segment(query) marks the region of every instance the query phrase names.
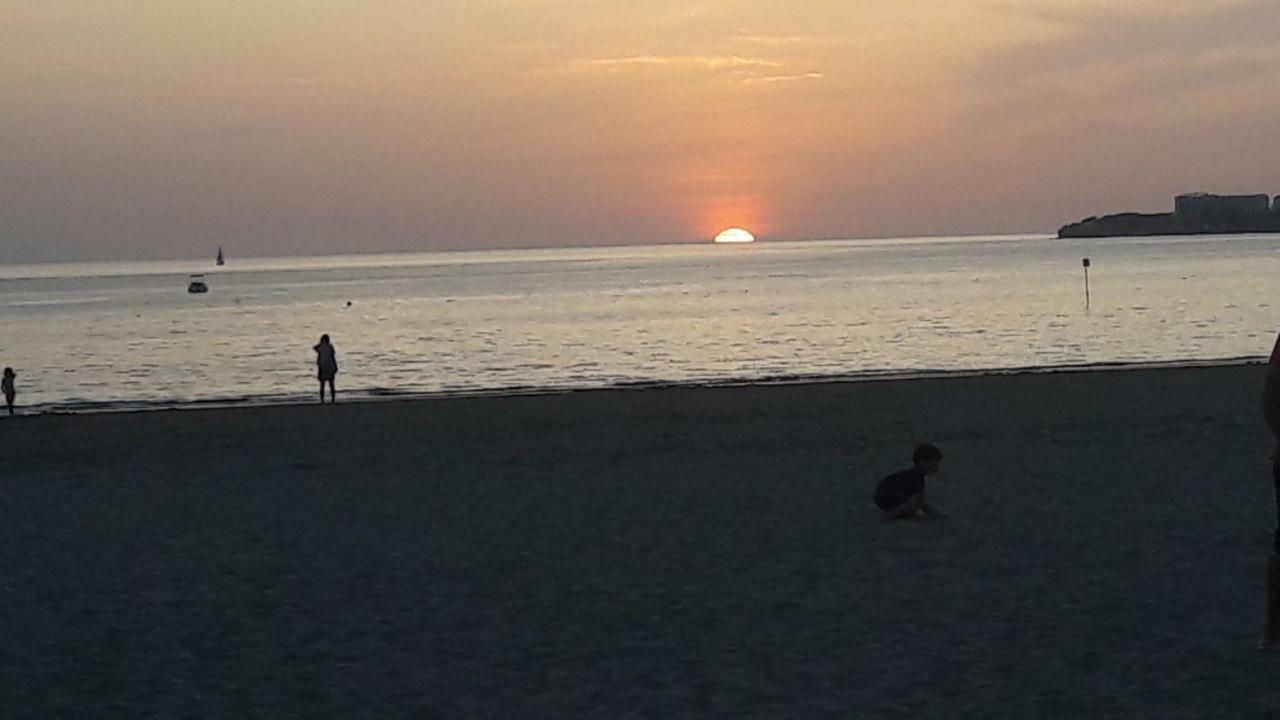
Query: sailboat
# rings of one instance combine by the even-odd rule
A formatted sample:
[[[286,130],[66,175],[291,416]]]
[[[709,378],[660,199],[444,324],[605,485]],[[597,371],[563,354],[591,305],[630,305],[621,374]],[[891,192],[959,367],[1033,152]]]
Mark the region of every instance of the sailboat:
[[[225,265],[225,260],[222,248],[219,246],[216,257],[216,265],[221,266]]]

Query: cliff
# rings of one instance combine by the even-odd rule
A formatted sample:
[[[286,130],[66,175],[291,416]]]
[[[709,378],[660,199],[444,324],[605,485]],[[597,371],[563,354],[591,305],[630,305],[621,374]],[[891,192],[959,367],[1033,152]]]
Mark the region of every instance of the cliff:
[[[1178,234],[1178,226],[1174,213],[1141,213],[1129,212],[1098,217],[1094,216],[1078,222],[1062,226],[1058,232],[1059,238],[1082,237],[1135,236]]]

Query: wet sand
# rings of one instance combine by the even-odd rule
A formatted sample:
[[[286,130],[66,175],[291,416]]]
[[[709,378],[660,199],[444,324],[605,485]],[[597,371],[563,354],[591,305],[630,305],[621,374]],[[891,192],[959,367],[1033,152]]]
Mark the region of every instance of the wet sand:
[[[957,716],[1242,717],[1280,711],[1280,656],[1252,649],[1260,624],[1263,570],[1273,522],[1267,436],[1258,407],[1263,368],[1241,366],[767,387],[592,392],[561,395],[0,419],[3,462],[0,705],[26,717],[930,717]],[[952,517],[936,522],[883,523],[868,504],[877,477],[902,465],[922,438],[941,444],[947,458],[931,499]]]

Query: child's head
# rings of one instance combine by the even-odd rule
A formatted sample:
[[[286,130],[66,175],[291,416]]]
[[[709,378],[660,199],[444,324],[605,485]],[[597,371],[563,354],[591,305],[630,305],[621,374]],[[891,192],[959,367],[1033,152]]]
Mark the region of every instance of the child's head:
[[[912,460],[914,465],[922,469],[926,475],[932,475],[938,472],[942,458],[942,452],[937,446],[931,443],[922,443],[916,447],[913,453]]]
[[[16,375],[14,371],[11,367],[5,367],[3,371],[3,375],[7,377],[13,377]]]

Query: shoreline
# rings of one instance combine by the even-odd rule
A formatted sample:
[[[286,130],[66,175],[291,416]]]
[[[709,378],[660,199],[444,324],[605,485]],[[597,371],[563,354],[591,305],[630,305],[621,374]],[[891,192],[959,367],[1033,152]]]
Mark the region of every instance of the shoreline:
[[[836,375],[780,375],[755,378],[733,378],[702,380],[641,380],[578,386],[520,386],[432,391],[402,391],[384,388],[341,391],[345,405],[479,398],[526,397],[671,389],[732,388],[843,384],[1034,375],[1042,375],[1229,367],[1266,364],[1266,354],[1225,358],[1142,361],[1107,361],[1062,365],[1043,365],[955,370],[933,369],[911,370],[876,369]],[[17,416],[125,414],[239,408],[297,407],[317,404],[314,393],[184,400],[138,400],[47,403],[17,407]]]

